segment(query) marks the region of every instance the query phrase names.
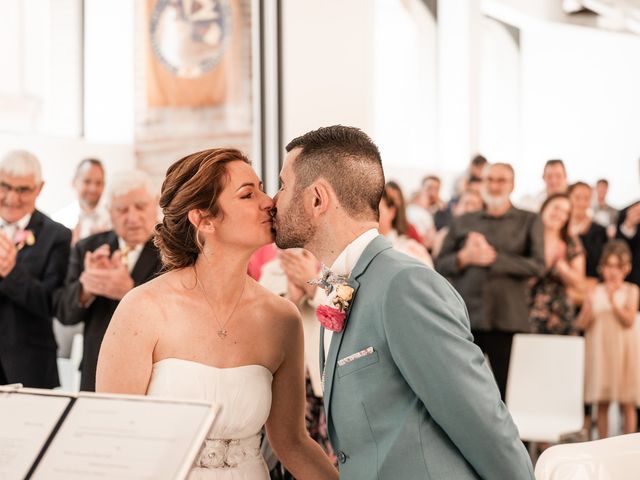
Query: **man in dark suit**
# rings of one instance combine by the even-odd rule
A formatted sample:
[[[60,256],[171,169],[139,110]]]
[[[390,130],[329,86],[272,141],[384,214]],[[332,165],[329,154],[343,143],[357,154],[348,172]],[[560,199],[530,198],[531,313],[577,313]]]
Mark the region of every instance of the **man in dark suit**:
[[[162,269],[159,254],[152,240],[153,229],[157,219],[157,195],[153,194],[148,176],[140,171],[121,172],[113,179],[108,202],[113,230],[93,235],[78,242],[73,249],[64,286],[56,294],[56,314],[61,323],[68,325],[84,322],[84,337],[81,385],[82,391],[94,391],[96,369],[101,343],[113,313],[119,302],[129,290],[153,278]]]
[[[52,326],[52,292],[62,284],[68,263],[71,235],[71,231],[35,209],[35,202],[43,187],[39,160],[32,154],[25,151],[11,151],[0,162],[0,375],[0,384],[21,383],[26,387],[53,388],[59,385],[56,355],[56,346]]]

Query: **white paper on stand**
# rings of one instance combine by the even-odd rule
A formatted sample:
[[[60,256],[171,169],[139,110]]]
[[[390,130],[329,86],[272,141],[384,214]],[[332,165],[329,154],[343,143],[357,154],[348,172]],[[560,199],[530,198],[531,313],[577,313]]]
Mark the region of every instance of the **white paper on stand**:
[[[155,480],[185,478],[213,420],[214,411],[210,405],[185,402],[181,403],[157,401],[148,397],[144,400],[129,398],[89,396],[78,398],[37,468],[32,478],[36,480],[66,480],[99,478],[138,479]]]
[[[21,479],[25,477],[39,454],[71,399],[64,396],[58,396],[4,393],[0,392],[0,479]]]

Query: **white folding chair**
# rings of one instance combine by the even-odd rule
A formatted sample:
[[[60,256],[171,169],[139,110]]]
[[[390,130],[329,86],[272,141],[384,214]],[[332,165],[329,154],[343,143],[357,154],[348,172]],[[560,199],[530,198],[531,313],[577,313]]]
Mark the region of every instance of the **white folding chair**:
[[[58,374],[60,382],[60,386],[55,389],[69,392],[73,391],[73,366],[70,360],[71,359],[58,357],[57,362]]]
[[[506,394],[506,403],[523,441],[558,443],[563,435],[574,433],[582,430],[584,419],[583,395],[584,383],[584,341],[583,337],[569,336],[529,334],[516,334],[513,339]]]
[[[536,464],[535,471],[536,480],[601,480],[605,479],[626,480],[637,480],[640,475],[640,434],[629,434],[595,441],[552,446],[542,453]]]
[[[80,365],[82,360],[83,354],[83,334],[79,333],[76,333],[73,338],[72,343],[70,357],[70,361],[73,367],[72,385],[73,391],[80,391],[80,378],[81,380]]]

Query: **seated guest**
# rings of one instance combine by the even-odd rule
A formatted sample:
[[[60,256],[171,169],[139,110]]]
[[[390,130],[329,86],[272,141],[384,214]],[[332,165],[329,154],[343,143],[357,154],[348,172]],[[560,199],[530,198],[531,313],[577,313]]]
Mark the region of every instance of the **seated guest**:
[[[430,256],[424,246],[407,236],[408,224],[405,211],[403,198],[398,195],[398,191],[386,185],[379,206],[379,232],[389,240],[395,249],[415,258],[432,267],[433,263]]]
[[[56,346],[52,326],[52,312],[51,297],[54,290],[62,285],[68,264],[71,232],[61,224],[55,222],[35,208],[35,202],[43,187],[39,160],[32,154],[25,151],[12,151],[4,156],[0,162],[0,370],[0,385],[10,383],[22,383],[25,387],[52,388],[59,386],[56,355]]]
[[[110,230],[110,221],[108,213],[104,207],[99,204],[104,188],[104,168],[99,159],[87,158],[80,162],[77,166],[72,185],[77,195],[77,200],[53,215],[54,219],[71,229],[73,233],[72,241],[73,245],[79,240],[93,234]]]
[[[571,214],[571,203],[567,194],[558,193],[552,195],[543,203],[540,215],[542,220],[544,237],[545,270],[544,275],[533,283],[529,318],[533,333],[558,334],[574,334],[575,306],[569,297],[568,288],[582,288],[585,276],[585,256],[579,239],[571,235],[569,231],[569,222]]]
[[[57,317],[63,324],[70,325],[84,322],[84,339],[81,384],[81,391],[91,391],[95,390],[95,373],[101,343],[113,313],[122,297],[134,287],[151,279],[159,272],[161,265],[158,251],[152,240],[153,229],[156,223],[158,198],[151,187],[149,177],[141,171],[121,172],[112,182],[108,204],[113,230],[89,236],[76,244],[72,252],[64,287],[56,294]]]
[[[609,183],[607,179],[599,179],[596,184],[595,193],[596,193],[592,207],[593,213],[593,221],[606,228],[609,237],[615,237],[616,226],[619,214],[618,210],[607,203],[606,198],[608,193]]]
[[[607,232],[605,228],[592,220],[589,212],[592,189],[589,185],[583,182],[578,182],[571,185],[568,191],[572,206],[572,211],[570,223],[570,233],[574,238],[578,236],[584,249],[586,258],[586,275],[587,279],[584,291],[575,291],[578,296],[577,300],[582,299],[588,288],[594,286],[598,278],[598,268],[603,249],[608,240]]]

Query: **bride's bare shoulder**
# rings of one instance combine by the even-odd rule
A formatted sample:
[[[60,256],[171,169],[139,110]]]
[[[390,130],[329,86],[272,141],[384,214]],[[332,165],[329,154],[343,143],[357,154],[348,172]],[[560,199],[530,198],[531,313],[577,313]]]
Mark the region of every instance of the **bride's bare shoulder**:
[[[250,279],[254,287],[255,295],[254,301],[263,313],[269,317],[268,320],[274,321],[281,321],[287,323],[298,323],[301,321],[299,312],[296,306],[288,300],[271,292],[254,280]]]
[[[179,285],[179,272],[171,272],[162,274],[147,282],[136,287],[127,293],[120,302],[118,306],[118,310],[144,317],[151,316],[158,316],[162,311],[162,305],[166,303],[169,298],[177,293],[176,285]]]

